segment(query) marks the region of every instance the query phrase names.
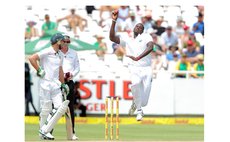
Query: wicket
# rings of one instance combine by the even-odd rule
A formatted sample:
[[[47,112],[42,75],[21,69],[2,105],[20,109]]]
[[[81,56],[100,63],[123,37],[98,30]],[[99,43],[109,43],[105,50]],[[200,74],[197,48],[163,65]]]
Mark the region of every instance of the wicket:
[[[119,138],[119,97],[112,97],[108,96],[107,98],[106,96],[105,105],[105,140],[108,140],[109,131],[108,127],[110,122],[110,141],[111,140],[113,140],[114,132],[114,118],[113,120],[114,114],[114,99],[116,99],[116,120],[115,118],[116,126],[116,140],[120,139]],[[108,108],[109,98],[110,100],[110,120],[109,122],[108,116],[109,118],[109,113]]]

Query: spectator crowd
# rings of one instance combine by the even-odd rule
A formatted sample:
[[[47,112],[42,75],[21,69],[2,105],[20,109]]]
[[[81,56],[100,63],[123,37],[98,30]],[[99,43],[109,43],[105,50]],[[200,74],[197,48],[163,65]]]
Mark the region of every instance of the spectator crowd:
[[[54,32],[58,31],[66,33],[72,37],[89,43],[99,47],[99,50],[93,52],[99,61],[106,62],[106,58],[108,55],[115,56],[117,60],[125,64],[125,56],[126,54],[125,45],[120,45],[113,43],[109,40],[109,29],[112,22],[111,13],[114,9],[118,9],[119,13],[115,30],[121,36],[131,36],[133,28],[138,23],[143,23],[145,30],[144,32],[149,33],[157,47],[157,50],[162,53],[159,55],[152,53],[152,70],[165,70],[174,71],[178,70],[187,71],[204,71],[204,20],[204,7],[199,5],[191,6],[170,5],[170,6],[165,5],[139,6],[127,6],[123,5],[119,6],[79,6],[77,5],[70,8],[65,7],[53,9],[45,8],[45,7],[40,10],[34,6],[27,6],[26,9],[27,17],[25,17],[25,40],[29,41],[43,36],[50,35]],[[200,74],[191,74],[190,77],[197,78],[203,78],[204,74],[198,73]],[[187,75],[181,74],[177,74],[176,77],[184,78]],[[80,50],[77,54],[81,55]],[[90,63],[94,64],[93,59]]]

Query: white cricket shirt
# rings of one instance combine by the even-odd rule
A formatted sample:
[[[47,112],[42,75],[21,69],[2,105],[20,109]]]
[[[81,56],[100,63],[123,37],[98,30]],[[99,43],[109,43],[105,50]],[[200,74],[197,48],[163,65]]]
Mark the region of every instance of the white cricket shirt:
[[[145,33],[141,33],[143,34],[139,35],[135,38],[131,38],[127,36],[121,36],[120,39],[120,44],[124,44],[125,42],[126,54],[128,55],[132,55],[130,56],[138,57],[141,53],[145,52],[144,51],[147,47],[147,43],[151,41],[152,41],[152,37],[149,34]],[[151,54],[149,54],[147,55],[138,61],[130,61],[129,65],[140,66],[151,66]]]
[[[60,54],[60,49],[57,53],[53,48],[54,47],[50,47],[48,48],[47,48],[37,53],[40,59],[40,66],[44,69],[45,73],[44,79],[50,80],[52,81],[59,80],[59,67],[62,66],[63,62],[63,57],[61,53]]]
[[[65,54],[62,52],[64,58],[63,59],[63,69],[64,73],[70,72],[73,76],[73,78],[77,75],[80,70],[80,66],[78,57],[77,52],[72,49],[68,48],[68,50]]]

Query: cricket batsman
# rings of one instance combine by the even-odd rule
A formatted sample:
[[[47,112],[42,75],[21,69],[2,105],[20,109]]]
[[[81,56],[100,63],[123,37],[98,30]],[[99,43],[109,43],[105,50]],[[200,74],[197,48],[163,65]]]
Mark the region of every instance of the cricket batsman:
[[[137,114],[136,119],[137,121],[141,121],[144,115],[142,108],[143,107],[147,105],[151,89],[152,76],[151,61],[151,54],[149,54],[153,49],[154,44],[150,35],[146,33],[143,33],[144,29],[144,27],[142,23],[140,23],[136,24],[133,30],[133,38],[127,38],[115,36],[115,27],[116,21],[118,17],[118,11],[116,10],[112,12],[112,24],[110,30],[110,40],[118,44],[124,44],[124,42],[126,46],[127,56],[128,57],[132,59],[128,65],[129,70],[131,75],[131,80],[132,84],[131,86],[131,90],[133,97],[133,102],[129,111],[129,115],[132,115],[137,109]]]
[[[40,126],[39,135],[41,139],[52,140],[54,140],[54,136],[50,133],[53,128],[62,115],[66,112],[69,102],[69,100],[67,100],[63,101],[62,97],[62,91],[64,92],[63,94],[68,94],[69,90],[68,86],[64,83],[64,73],[62,68],[63,60],[63,56],[60,52],[60,49],[63,47],[64,43],[64,37],[61,33],[57,33],[52,36],[50,41],[51,43],[51,47],[45,49],[37,53],[36,53],[29,57],[29,60],[31,64],[35,69],[37,71],[37,75],[40,77],[39,84],[40,110],[41,108],[40,117]],[[52,106],[53,103],[53,108]]]

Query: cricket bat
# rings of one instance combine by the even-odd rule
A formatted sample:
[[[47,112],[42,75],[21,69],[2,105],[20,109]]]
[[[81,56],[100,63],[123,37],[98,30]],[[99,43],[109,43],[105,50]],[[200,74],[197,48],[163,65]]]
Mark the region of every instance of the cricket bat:
[[[72,126],[71,116],[69,107],[68,106],[65,114],[66,126],[67,138],[68,140],[72,140],[73,133]],[[67,97],[66,93],[63,92],[63,99],[66,100],[66,95]]]
[[[66,113],[65,114],[66,126],[67,138],[68,140],[72,140],[73,132],[72,127],[72,123],[71,119],[70,110],[68,106]]]

